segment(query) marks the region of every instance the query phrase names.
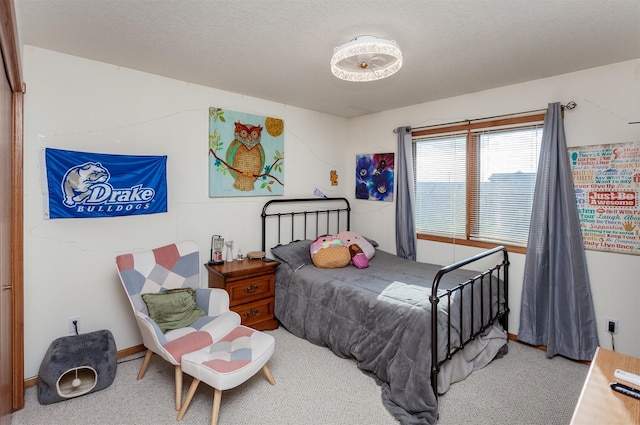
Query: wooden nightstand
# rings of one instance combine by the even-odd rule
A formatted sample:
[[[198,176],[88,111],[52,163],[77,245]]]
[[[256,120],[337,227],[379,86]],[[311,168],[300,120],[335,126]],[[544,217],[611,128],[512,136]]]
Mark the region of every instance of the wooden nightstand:
[[[240,261],[236,260],[219,265],[213,265],[205,264],[208,271],[208,286],[212,288],[221,288],[226,290],[230,297],[230,309],[241,315],[241,323],[257,330],[273,330],[279,326],[274,314],[275,278],[275,269],[280,263],[276,261],[266,262],[262,259],[245,259]]]

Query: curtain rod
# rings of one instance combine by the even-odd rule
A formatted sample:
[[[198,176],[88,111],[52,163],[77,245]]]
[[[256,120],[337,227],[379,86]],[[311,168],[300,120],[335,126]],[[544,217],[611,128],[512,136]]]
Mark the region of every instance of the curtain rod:
[[[452,122],[419,127],[407,129],[409,130],[407,131],[420,130],[436,127],[447,126],[456,124],[469,123],[476,121],[482,121],[491,119],[502,118],[512,116],[535,113],[536,112],[546,111],[547,107],[543,109],[540,109],[514,113],[493,116],[481,118],[463,120],[459,121]],[[566,105],[561,105],[562,109],[572,110],[577,106],[576,102],[572,101],[568,101]],[[393,133],[397,133],[397,128],[393,129]]]

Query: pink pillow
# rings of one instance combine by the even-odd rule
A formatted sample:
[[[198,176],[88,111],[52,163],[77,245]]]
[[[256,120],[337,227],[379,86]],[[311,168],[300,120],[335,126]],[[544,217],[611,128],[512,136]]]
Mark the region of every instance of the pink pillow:
[[[372,244],[363,237],[357,233],[352,231],[342,231],[337,234],[337,237],[343,241],[347,246],[358,245],[363,252],[369,261],[375,254],[375,249]]]

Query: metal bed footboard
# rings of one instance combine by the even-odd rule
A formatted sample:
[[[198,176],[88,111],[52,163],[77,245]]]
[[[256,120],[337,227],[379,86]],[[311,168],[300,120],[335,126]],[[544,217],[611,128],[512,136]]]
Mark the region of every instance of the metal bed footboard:
[[[431,322],[432,330],[432,358],[431,381],[436,397],[438,397],[438,382],[437,378],[440,367],[450,359],[489,327],[499,320],[505,331],[508,331],[508,273],[509,263],[507,250],[503,245],[442,268],[434,278],[430,297],[432,318]],[[451,298],[457,294],[460,298],[460,304],[464,305],[463,290],[469,287],[471,321],[468,339],[464,339],[465,332],[464,328],[465,322],[463,318],[464,308],[460,308],[460,345],[452,345],[451,314],[447,314],[447,340],[446,355],[443,360],[438,360],[438,303],[445,299],[447,303],[447,311],[451,311]],[[439,295],[438,290],[441,280],[446,274],[470,264],[500,252],[503,254],[501,262],[470,279]],[[477,329],[474,325],[474,288],[480,285],[480,314],[481,322]],[[493,304],[494,288],[497,292],[495,295],[498,301],[496,311],[494,311]],[[484,288],[488,284],[489,300],[484,299]],[[487,320],[485,320],[485,307],[489,310]],[[496,278],[498,284],[492,285],[492,278]],[[504,299],[504,303],[500,304],[501,294]],[[502,295],[500,281],[503,282]]]

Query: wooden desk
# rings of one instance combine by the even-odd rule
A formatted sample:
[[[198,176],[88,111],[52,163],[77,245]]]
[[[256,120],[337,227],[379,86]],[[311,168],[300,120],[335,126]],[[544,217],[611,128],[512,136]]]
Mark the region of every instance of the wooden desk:
[[[631,425],[640,425],[640,401],[612,390],[609,385],[613,381],[617,381],[633,387],[638,387],[613,377],[615,369],[620,369],[640,375],[640,359],[599,347],[593,360],[571,420],[571,425],[583,425],[588,424],[601,425],[605,424],[610,425],[618,424]]]

